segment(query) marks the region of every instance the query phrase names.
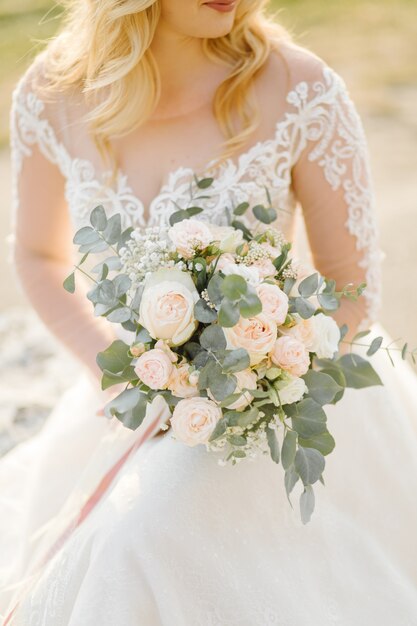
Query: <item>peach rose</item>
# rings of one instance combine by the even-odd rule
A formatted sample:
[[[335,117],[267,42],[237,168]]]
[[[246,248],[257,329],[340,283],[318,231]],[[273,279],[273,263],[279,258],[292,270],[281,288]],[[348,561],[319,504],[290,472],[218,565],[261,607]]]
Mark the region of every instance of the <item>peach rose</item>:
[[[304,319],[297,315],[293,315],[296,321],[295,325],[289,328],[280,328],[280,332],[285,335],[291,336],[299,341],[301,341],[309,352],[312,351],[313,341],[314,343],[315,335],[314,328],[312,322],[312,318]]]
[[[245,389],[256,389],[257,385],[257,374],[249,369],[247,369],[242,371],[233,373],[237,380],[237,384],[234,392],[232,393],[237,393]],[[247,391],[240,397],[231,404],[227,406],[228,409],[233,410],[240,411],[245,409],[253,400],[253,396]]]
[[[227,341],[227,349],[244,348],[249,353],[251,366],[257,364],[264,359],[274,346],[277,336],[277,327],[275,323],[269,319],[264,313],[258,315],[250,318],[245,318],[241,317],[236,325],[230,328],[223,328],[224,333]]]
[[[168,384],[168,388],[176,397],[187,398],[196,396],[199,394],[196,378],[190,379],[190,366],[185,363],[178,367],[174,367]]]
[[[255,267],[258,271],[261,279],[275,276],[276,272],[276,269],[272,262],[269,258],[261,258],[252,263],[249,267]]]
[[[187,259],[193,258],[196,249],[205,249],[213,240],[213,235],[208,225],[203,222],[196,219],[189,218],[175,224],[168,230],[168,235],[180,255]]]
[[[194,317],[194,306],[198,299],[199,295],[190,275],[177,269],[161,269],[151,275],[145,286],[139,310],[139,321],[154,339],[163,339],[170,345],[176,346],[185,343],[194,332],[198,324]]]
[[[309,367],[310,361],[309,355],[303,343],[290,336],[280,336],[274,344],[271,354],[272,362],[276,365],[294,376],[299,377],[306,373]]]
[[[171,376],[173,368],[172,362],[164,351],[159,349],[151,349],[140,356],[137,361],[134,369],[141,381],[146,385],[152,389],[157,390],[166,388]]]
[[[274,321],[279,325],[284,323],[288,312],[289,303],[287,295],[276,285],[269,283],[261,283],[257,289],[257,294],[262,303],[262,313],[266,315],[270,319]]]
[[[176,406],[170,419],[174,435],[178,440],[190,446],[207,443],[218,421],[222,416],[221,408],[214,402],[206,398],[199,397],[182,399]]]

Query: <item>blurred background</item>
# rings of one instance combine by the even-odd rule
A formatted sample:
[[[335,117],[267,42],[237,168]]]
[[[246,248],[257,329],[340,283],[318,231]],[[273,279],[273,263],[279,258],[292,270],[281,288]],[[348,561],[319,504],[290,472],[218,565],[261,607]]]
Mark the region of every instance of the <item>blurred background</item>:
[[[271,9],[279,9],[279,19],[292,33],[298,43],[314,51],[342,75],[362,117],[370,147],[382,247],[385,253],[383,288],[384,292],[381,320],[393,339],[399,337],[409,340],[411,347],[417,346],[417,289],[414,282],[417,276],[417,0],[279,0],[271,2]],[[0,0],[0,196],[3,202],[0,217],[0,235],[1,239],[0,270],[1,290],[0,315],[0,455],[19,441],[36,432],[63,390],[70,385],[77,372],[77,363],[47,332],[19,289],[7,261],[5,238],[10,230],[10,174],[8,135],[10,100],[14,85],[45,40],[53,35],[59,25],[62,9],[50,0]]]

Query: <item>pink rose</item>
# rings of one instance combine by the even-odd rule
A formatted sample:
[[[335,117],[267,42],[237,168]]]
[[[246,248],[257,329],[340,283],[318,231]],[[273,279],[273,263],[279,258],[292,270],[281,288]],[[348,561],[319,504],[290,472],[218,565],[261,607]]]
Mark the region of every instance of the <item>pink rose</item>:
[[[173,225],[168,231],[168,235],[180,255],[184,258],[189,259],[193,257],[196,249],[203,249],[210,245],[213,240],[213,235],[208,225],[196,219],[185,219]]]
[[[151,349],[140,356],[137,361],[134,369],[141,381],[146,385],[152,389],[157,390],[166,388],[172,372],[173,368],[172,362],[166,353],[160,349]]]
[[[258,269],[259,275],[261,279],[275,276],[276,272],[276,269],[272,262],[269,258],[261,258],[252,263],[251,263],[250,267],[254,267]]]
[[[257,364],[264,359],[273,347],[277,337],[277,325],[265,315],[263,313],[250,318],[245,318],[241,317],[238,323],[234,326],[230,328],[222,328],[226,337],[228,349],[243,348],[249,353],[251,365]]]
[[[197,383],[194,376],[191,380],[190,377],[190,366],[185,363],[178,367],[174,367],[168,385],[168,387],[173,394],[177,397],[186,398],[197,396],[199,393]]]
[[[306,373],[309,367],[310,361],[309,354],[304,345],[296,339],[290,336],[282,336],[277,339],[271,353],[272,362],[276,365],[294,376],[299,377]]]
[[[178,440],[190,446],[207,443],[218,421],[222,416],[221,408],[214,402],[208,399],[200,397],[182,399],[176,406],[171,417],[171,424],[174,435]]]
[[[296,324],[290,328],[280,328],[281,333],[292,337],[303,343],[308,351],[312,351],[312,348],[315,337],[314,327],[312,323],[312,318],[304,319],[299,316],[295,316]]]
[[[279,325],[284,323],[288,312],[289,301],[287,295],[276,285],[268,283],[261,283],[257,289],[257,294],[262,303],[262,313],[266,315],[270,319],[274,321]]]

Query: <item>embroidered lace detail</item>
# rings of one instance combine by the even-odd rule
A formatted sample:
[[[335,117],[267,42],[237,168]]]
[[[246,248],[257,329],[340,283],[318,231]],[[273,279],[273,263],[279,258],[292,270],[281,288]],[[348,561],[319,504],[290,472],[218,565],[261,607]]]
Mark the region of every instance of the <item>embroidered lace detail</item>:
[[[360,264],[366,271],[367,320],[363,320],[362,326],[375,320],[380,303],[380,254],[377,243],[377,233],[366,143],[360,119],[350,99],[344,82],[336,72],[325,65],[322,79],[311,83],[301,81],[288,94],[286,99],[291,108],[276,124],[274,136],[264,141],[260,141],[239,156],[237,162],[230,158],[220,166],[208,198],[199,202],[204,210],[199,218],[222,224],[226,222],[227,209],[243,201],[254,203],[266,201],[265,186],[269,189],[273,205],[279,209],[278,225],[285,234],[290,235],[295,205],[295,199],[291,190],[291,171],[304,149],[314,142],[307,158],[322,167],[327,181],[334,191],[342,187],[348,210],[347,229],[356,238],[358,250],[364,251]],[[44,103],[31,91],[24,90],[22,81],[14,90],[11,129],[11,143],[14,166],[13,201],[17,208],[17,179],[24,157],[31,155],[31,146],[36,143],[47,158],[58,166],[66,180],[65,193],[74,227],[79,228],[87,223],[90,211],[98,204],[102,204],[110,215],[120,211],[123,227],[150,225],[167,222],[176,205],[187,206],[189,199],[189,188],[194,172],[192,168],[180,167],[172,172],[146,211],[143,202],[134,193],[126,175],[120,171],[114,188],[108,184],[108,171],[98,173],[91,161],[70,156],[63,144],[59,142],[48,120],[43,117]],[[214,164],[214,158],[204,169],[207,173]]]
[[[375,215],[375,197],[369,165],[369,153],[362,123],[342,78],[329,67],[323,68],[324,82],[317,81],[311,87],[305,82],[299,83],[293,91],[288,94],[287,101],[295,107],[299,115],[296,124],[298,140],[294,147],[294,164],[302,151],[308,145],[308,141],[314,141],[315,146],[308,154],[309,160],[317,162],[323,169],[326,180],[334,191],[343,188],[348,211],[348,218],[345,224],[350,233],[356,237],[357,249],[363,251],[363,258],[359,263],[366,271],[367,286],[364,295],[367,301],[367,319],[362,320],[360,328],[365,328],[376,319],[381,299],[381,280],[380,263],[383,256],[379,248],[378,241],[379,235]],[[311,99],[310,90],[315,95]]]

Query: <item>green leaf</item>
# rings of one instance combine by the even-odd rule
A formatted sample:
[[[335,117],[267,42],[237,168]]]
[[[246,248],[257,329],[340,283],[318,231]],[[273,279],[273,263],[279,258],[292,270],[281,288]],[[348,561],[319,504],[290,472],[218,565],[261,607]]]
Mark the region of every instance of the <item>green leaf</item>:
[[[194,315],[195,319],[203,323],[209,324],[217,319],[217,311],[209,307],[206,301],[202,299],[197,301],[194,307]]]
[[[290,504],[292,506],[291,502],[289,497],[295,485],[299,481],[299,477],[295,469],[293,464],[286,470],[285,474],[284,481],[287,497]]]
[[[246,293],[248,289],[248,285],[244,278],[238,275],[227,275],[221,285],[222,292],[225,296],[231,300],[238,300],[242,295]]]
[[[240,313],[239,306],[233,302],[226,298],[224,298],[221,303],[218,315],[218,319],[220,326],[228,328],[235,326],[238,322],[240,317]]]
[[[233,220],[232,224],[230,225],[232,226],[236,229],[241,230],[243,234],[245,239],[250,240],[252,239],[252,234],[251,232],[241,221],[237,220]]]
[[[98,230],[98,231],[102,231],[106,228],[107,224],[107,219],[105,211],[103,206],[99,205],[94,208],[90,215],[90,222],[94,228]]]
[[[222,285],[224,279],[219,273],[215,273],[208,283],[207,288],[208,295],[211,302],[216,305],[220,304],[223,298]]]
[[[106,317],[107,320],[113,323],[122,323],[130,319],[131,315],[131,311],[129,307],[119,307],[110,313]]]
[[[257,315],[262,312],[262,304],[260,300],[255,291],[250,287],[245,295],[244,294],[239,302],[240,313],[242,317],[247,318],[253,317]]]
[[[224,372],[229,373],[238,372],[248,368],[250,364],[250,360],[248,352],[244,348],[239,348],[227,352],[225,356],[222,361],[222,368]]]
[[[101,381],[101,389],[104,390],[116,384],[119,384],[123,382],[129,382],[137,377],[133,366],[128,366],[119,374],[115,374],[107,370],[103,370],[103,375]]]
[[[70,293],[74,293],[75,289],[75,275],[73,271],[69,276],[67,276],[63,282],[63,285],[64,289]]]
[[[372,356],[379,350],[381,346],[383,341],[383,337],[379,335],[379,337],[374,338],[370,346],[366,352],[367,356]]]
[[[200,345],[207,350],[214,350],[212,351],[222,350],[226,349],[226,339],[224,333],[222,329],[219,325],[211,325],[204,329],[200,337]]]
[[[353,337],[352,342],[355,342],[369,335],[371,331],[370,330],[366,330],[358,333]]]
[[[335,397],[342,389],[336,381],[332,377],[325,373],[312,370],[308,370],[308,372],[302,377],[307,385],[309,394],[319,405],[324,405],[332,402]]]
[[[225,418],[227,418],[229,426],[239,426],[245,428],[253,424],[257,419],[259,415],[259,410],[255,407],[251,407],[244,411],[227,411],[225,414]]]
[[[210,375],[209,387],[212,394],[217,401],[221,401],[234,392],[236,388],[237,381],[236,377],[232,374],[224,374],[220,372],[216,371],[215,375]]]
[[[203,189],[205,189],[211,186],[215,178],[209,177],[201,179],[197,182],[197,184],[198,188]]]
[[[304,489],[300,496],[300,509],[301,519],[303,524],[307,524],[310,520],[315,507],[315,497],[313,489],[311,485],[307,485]]]
[[[295,469],[305,486],[313,484],[317,481],[323,472],[325,467],[325,460],[323,455],[316,449],[299,447],[296,453],[294,464]]]
[[[291,466],[295,458],[297,438],[297,433],[288,429],[283,441],[281,455],[283,468],[286,470]]]
[[[193,217],[194,216],[203,212],[203,208],[196,206],[191,206],[193,207],[188,207],[186,210],[186,212],[189,218]]]
[[[122,264],[121,263],[121,259],[117,256],[113,256],[108,258],[104,260],[106,261],[101,262],[93,267],[91,271],[95,273],[101,274],[103,266],[105,263],[108,267],[110,271],[121,269]]]
[[[227,429],[228,424],[227,419],[223,418],[217,422],[217,423],[210,437],[209,438],[209,442],[211,442],[223,436],[225,433]]]
[[[267,208],[262,205],[256,205],[252,210],[255,217],[261,222],[265,224],[270,224],[277,219],[277,214],[275,209],[271,208]]]
[[[90,244],[94,244],[101,241],[100,236],[93,228],[87,226],[83,227],[76,232],[73,238],[73,243],[83,245]]]
[[[307,439],[301,438],[298,439],[299,445],[305,448],[315,448],[325,456],[331,453],[335,446],[335,441],[331,434],[327,430],[326,432],[313,436]]]
[[[113,284],[115,288],[115,297],[119,297],[126,293],[129,289],[131,285],[131,281],[129,277],[125,274],[119,274],[113,279]]]
[[[169,222],[170,226],[174,226],[177,223],[189,218],[189,216],[186,210],[178,210],[170,215],[169,220]]]
[[[407,353],[408,343],[405,343],[401,351],[401,356],[402,360],[405,360],[406,358]]]
[[[110,306],[114,304],[115,299],[116,295],[116,290],[114,285],[111,280],[106,279],[102,281],[95,287],[87,293],[87,298],[94,303],[98,303]]]
[[[284,282],[283,289],[284,292],[288,297],[290,293],[296,282],[297,281],[293,278],[286,278]]]
[[[231,444],[235,446],[242,446],[246,445],[247,441],[246,438],[240,435],[232,434],[227,437],[227,441]]]
[[[238,216],[240,216],[244,214],[249,207],[249,203],[247,202],[242,202],[234,209],[233,213]]]
[[[334,398],[331,402],[331,404],[337,404],[341,399],[343,397],[346,386],[346,379],[344,374],[342,370],[336,367],[334,368],[326,368],[322,370],[321,369],[322,373],[326,374],[332,377],[335,381],[340,387],[340,391],[336,394]]]
[[[292,427],[299,435],[305,438],[309,438],[313,435],[320,434],[326,431],[326,415],[321,406],[309,397],[297,403],[286,406],[286,413],[289,414],[292,420]]]
[[[298,314],[304,319],[308,319],[312,317],[316,311],[316,307],[310,302],[302,297],[295,297],[294,302],[295,308]]]
[[[266,430],[267,440],[272,460],[276,463],[280,463],[280,452],[279,445],[276,434],[275,430],[272,429],[267,426]]]
[[[346,354],[336,361],[338,362],[343,371],[346,378],[347,387],[351,387],[357,389],[365,388],[370,386],[381,385],[383,384],[379,376],[370,363],[358,355],[356,354]]]
[[[121,216],[118,212],[109,218],[107,225],[105,229],[102,234],[104,239],[110,244],[116,244],[121,234]]]
[[[96,361],[102,371],[106,370],[116,374],[124,370],[125,367],[131,363],[131,358],[128,353],[129,347],[126,343],[121,340],[114,340],[110,346],[103,351],[97,354]]]
[[[145,343],[143,344],[149,343],[153,340],[152,339],[147,329],[143,327],[140,327],[137,331],[135,337],[135,342]]]
[[[314,273],[303,280],[298,286],[298,291],[301,296],[305,298],[311,297],[317,290],[319,277],[318,273]]]
[[[338,309],[340,304],[337,297],[329,294],[322,293],[318,294],[317,298],[320,305],[324,310],[333,311]]]
[[[146,395],[142,392],[136,387],[122,391],[117,397],[113,399],[105,405],[104,410],[105,416],[106,414],[109,418],[117,413],[123,413],[128,411],[134,408],[141,399],[142,395],[146,400]]]

